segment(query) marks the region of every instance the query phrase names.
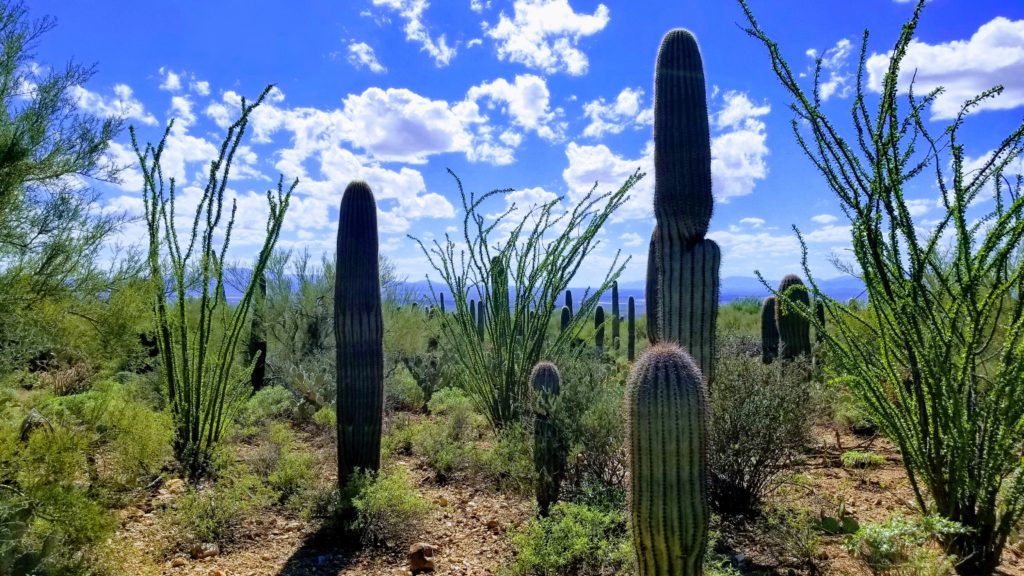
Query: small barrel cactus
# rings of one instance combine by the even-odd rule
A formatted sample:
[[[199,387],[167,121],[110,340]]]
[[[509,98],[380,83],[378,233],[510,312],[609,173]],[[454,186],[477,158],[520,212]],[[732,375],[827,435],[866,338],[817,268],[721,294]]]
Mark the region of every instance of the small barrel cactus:
[[[347,187],[341,200],[336,251],[336,266],[334,318],[336,344],[338,480],[343,488],[356,469],[375,471],[379,469],[384,397],[383,323],[378,263],[378,244],[376,204],[371,189],[366,183],[357,181]]]
[[[537,477],[536,484],[536,496],[541,516],[547,516],[550,506],[558,500],[561,482],[564,476],[567,457],[567,446],[560,431],[553,411],[554,405],[560,391],[560,376],[556,366],[549,362],[540,362],[534,368],[530,377],[531,384],[535,393],[534,460]]]
[[[761,338],[762,360],[764,364],[769,364],[777,358],[779,353],[779,333],[776,320],[776,314],[777,300],[773,295],[764,299],[761,310]]]
[[[785,359],[792,359],[802,354],[811,354],[810,323],[794,306],[794,302],[804,307],[810,307],[809,295],[802,281],[798,276],[791,274],[784,277],[779,286],[778,291],[781,296],[777,303],[776,310],[776,323],[778,327],[780,344],[780,356]]]
[[[706,547],[709,517],[707,458],[707,432],[708,404],[703,377],[692,358],[675,343],[661,343],[653,346],[636,362],[627,381],[626,404],[628,424],[628,460],[630,475],[628,491],[629,519],[634,542],[639,576],[688,576],[701,574]]]
[[[632,362],[635,358],[636,335],[635,316],[635,302],[632,296],[628,298],[627,307],[627,359]]]
[[[602,306],[598,306],[595,313],[595,340],[596,352],[599,357],[604,354],[605,328],[605,314]]]

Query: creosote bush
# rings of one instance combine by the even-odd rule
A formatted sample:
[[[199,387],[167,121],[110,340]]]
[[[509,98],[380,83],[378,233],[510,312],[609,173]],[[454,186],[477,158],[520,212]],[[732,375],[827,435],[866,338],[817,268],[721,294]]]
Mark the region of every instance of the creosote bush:
[[[351,484],[358,487],[357,494],[351,501],[356,513],[352,527],[360,532],[363,543],[369,545],[399,546],[408,545],[417,534],[419,524],[430,510],[430,504],[416,491],[408,474],[403,468],[396,467],[392,469],[385,469],[374,475],[361,472],[355,473]]]

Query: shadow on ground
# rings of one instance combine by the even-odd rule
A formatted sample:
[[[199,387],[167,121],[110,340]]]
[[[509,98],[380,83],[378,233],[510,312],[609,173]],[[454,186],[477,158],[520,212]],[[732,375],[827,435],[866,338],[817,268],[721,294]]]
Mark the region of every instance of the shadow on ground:
[[[351,567],[353,559],[358,551],[359,544],[358,539],[350,534],[343,533],[331,526],[324,526],[306,538],[301,545],[289,558],[277,576],[303,576],[307,575],[318,576],[336,575],[343,569]]]

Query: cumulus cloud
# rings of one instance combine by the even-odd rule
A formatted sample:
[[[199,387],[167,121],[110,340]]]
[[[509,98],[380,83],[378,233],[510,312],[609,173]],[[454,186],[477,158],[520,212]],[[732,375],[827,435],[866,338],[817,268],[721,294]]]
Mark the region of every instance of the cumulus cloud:
[[[771,112],[769,105],[755,106],[746,94],[728,90],[723,96],[723,106],[714,116],[714,123],[717,128],[724,131],[714,135],[711,142],[713,191],[717,201],[728,202],[731,198],[750,194],[753,190],[757,180],[764,179],[768,173],[765,159],[769,152],[766,142],[766,124],[759,118]]]
[[[635,247],[643,245],[645,243],[645,239],[637,233],[633,232],[627,232],[620,235],[620,240],[622,240],[622,245],[625,247]]]
[[[208,81],[192,80],[189,84],[190,89],[196,94],[200,96],[208,96],[210,93],[210,85]]]
[[[765,220],[761,218],[755,217],[747,217],[740,219],[740,223],[749,226],[753,228],[759,228],[765,224]]]
[[[628,199],[612,218],[616,221],[639,219],[650,219],[653,214],[654,173],[653,168],[653,144],[649,142],[640,158],[630,159],[617,155],[604,144],[590,146],[570,142],[566,149],[568,165],[563,171],[563,178],[568,187],[570,200],[576,202],[592,189],[596,181],[600,192],[617,189],[639,168],[647,175],[630,190]]]
[[[485,28],[487,35],[495,40],[498,58],[521,64],[550,74],[562,71],[574,75],[586,74],[589,63],[587,57],[578,47],[580,39],[601,32],[609,22],[609,9],[603,4],[599,4],[593,14],[576,13],[569,4],[568,0],[516,0],[513,4],[514,15],[510,17],[502,12],[496,25]]]
[[[423,14],[430,5],[426,0],[373,0],[374,6],[382,6],[398,14],[405,22],[404,30],[408,41],[421,44],[421,50],[427,52],[434,60],[438,67],[447,66],[456,54],[456,48],[448,45],[444,33],[436,38],[431,37],[429,30],[423,21]]]
[[[550,110],[550,93],[543,78],[530,74],[516,76],[513,84],[501,78],[494,81],[471,87],[467,93],[466,100],[475,102],[486,99],[492,108],[495,104],[504,105],[503,112],[517,125],[527,130],[533,131],[546,140],[555,141],[563,137],[565,125],[554,123],[555,118],[561,115],[562,109]]]
[[[812,243],[825,243],[838,244],[849,243],[851,239],[851,233],[852,227],[848,225],[842,225],[828,224],[803,235],[805,241]]]
[[[382,65],[377,58],[373,48],[364,42],[354,43],[349,44],[347,48],[348,54],[347,61],[354,67],[358,69],[363,68],[368,68],[371,72],[379,74],[387,72],[387,68]]]
[[[812,217],[811,218],[812,221],[820,224],[827,225],[832,223],[838,220],[836,216],[829,214],[820,214]]]
[[[850,97],[855,87],[854,74],[849,69],[848,62],[853,49],[852,41],[844,38],[839,40],[836,45],[826,50],[821,56],[820,94],[823,101],[828,101],[833,95],[842,98]],[[809,49],[806,53],[809,58],[817,59],[819,55],[816,49]],[[806,76],[807,72],[800,75]]]
[[[963,102],[996,85],[1003,85],[1005,90],[1001,96],[987,100],[977,107],[975,111],[1012,109],[1024,105],[1024,20],[1013,20],[1003,17],[997,17],[982,25],[968,40],[955,40],[943,43],[931,44],[915,39],[911,41],[901,67],[899,82],[901,90],[906,90],[913,77],[917,94],[924,94],[942,85],[946,90],[935,101],[931,109],[932,119],[950,119],[955,117]],[[890,60],[889,54],[873,54],[867,59],[868,88],[880,93],[884,76]]]
[[[157,125],[157,119],[151,114],[145,111],[143,104],[133,96],[133,90],[126,84],[117,84],[113,87],[114,97],[106,97],[77,85],[70,88],[71,96],[76,99],[79,108],[88,113],[103,117],[118,116],[128,120],[135,120],[148,125]]]
[[[620,133],[628,127],[636,129],[653,124],[653,109],[649,107],[643,110],[641,103],[644,93],[642,89],[627,87],[621,91],[613,102],[606,102],[604,98],[599,98],[584,104],[584,114],[590,121],[583,131],[583,137],[599,138],[607,133],[616,134]]]
[[[182,86],[181,77],[180,75],[162,66],[158,71],[162,78],[162,82],[159,86],[160,90],[171,91],[176,91],[180,90]]]

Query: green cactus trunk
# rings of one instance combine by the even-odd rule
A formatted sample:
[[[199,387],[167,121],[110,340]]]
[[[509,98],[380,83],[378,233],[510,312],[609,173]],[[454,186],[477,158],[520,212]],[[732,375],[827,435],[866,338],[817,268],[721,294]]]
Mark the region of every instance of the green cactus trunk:
[[[602,306],[598,306],[595,313],[595,339],[596,353],[598,357],[602,356],[604,352],[605,330],[605,314]]]
[[[611,333],[613,348],[617,351],[620,345],[620,316],[619,297],[618,284],[616,280],[612,286],[612,299],[611,308],[612,320]]]
[[[484,299],[482,298],[477,304],[477,312],[476,316],[477,324],[477,332],[479,341],[483,342],[485,338],[485,330],[487,319],[486,307]]]
[[[440,293],[440,310],[442,314],[446,312],[445,305],[445,297],[444,293]]]
[[[248,362],[254,364],[251,376],[251,385],[254,393],[262,389],[265,381],[267,348],[266,333],[264,322],[264,316],[266,309],[266,301],[267,283],[265,273],[259,278],[252,306],[253,310],[250,327],[250,331],[246,354]]]
[[[815,331],[815,338],[816,342],[820,343],[824,341],[826,336],[825,328],[826,324],[825,311],[823,300],[817,299],[815,302],[815,314],[818,324]]]
[[[549,362],[540,362],[534,368],[530,377],[531,384],[535,393],[534,462],[537,477],[536,482],[536,494],[540,515],[547,516],[551,505],[558,501],[561,483],[564,477],[567,454],[567,445],[559,428],[553,410],[560,391],[560,376],[556,366]]]
[[[469,306],[472,324],[475,325],[477,324],[477,306],[475,300],[470,299]]]
[[[627,300],[627,359],[632,362],[635,358],[636,333],[635,318],[635,302],[632,296]]]
[[[561,310],[560,319],[560,333],[564,333],[567,329],[572,319],[572,315],[571,311],[567,306],[563,306]]]
[[[654,106],[655,211],[657,227],[654,237],[657,265],[657,340],[679,343],[691,354],[709,384],[713,381],[714,343],[718,309],[720,250],[713,241],[704,238],[709,226],[713,203],[710,166],[711,156],[704,76],[700,52],[695,37],[687,30],[677,29],[669,32],[662,41],[656,64]]]
[[[628,492],[629,519],[634,542],[639,576],[689,576],[702,574],[709,519],[707,457],[707,398],[703,377],[691,357],[675,343],[662,343],[652,347],[634,365],[627,383],[626,404],[628,423],[628,458],[630,477]]]
[[[375,199],[367,183],[355,181],[349,184],[345,191],[340,205],[337,243],[334,318],[336,339],[338,476],[339,483],[343,488],[356,469],[375,471],[379,469],[384,393],[383,326],[378,261],[378,241]]]
[[[777,300],[773,295],[764,299],[761,310],[761,338],[762,360],[764,364],[769,364],[777,358],[779,353],[779,333],[776,320],[776,314]]]
[[[649,342],[653,344],[659,342],[658,313],[658,300],[657,296],[658,284],[658,268],[657,247],[658,225],[654,226],[649,246],[645,292],[645,300],[647,324],[647,334]]]
[[[810,301],[808,293],[802,281],[798,276],[790,274],[784,277],[780,283],[778,291],[782,297],[778,300],[776,310],[776,322],[778,327],[780,344],[780,357],[784,359],[793,359],[802,354],[811,354],[810,322],[796,310],[791,302],[795,302],[805,307],[810,307]]]
[[[570,315],[574,314],[573,299],[572,294],[570,290],[565,290],[565,307],[569,308]]]

